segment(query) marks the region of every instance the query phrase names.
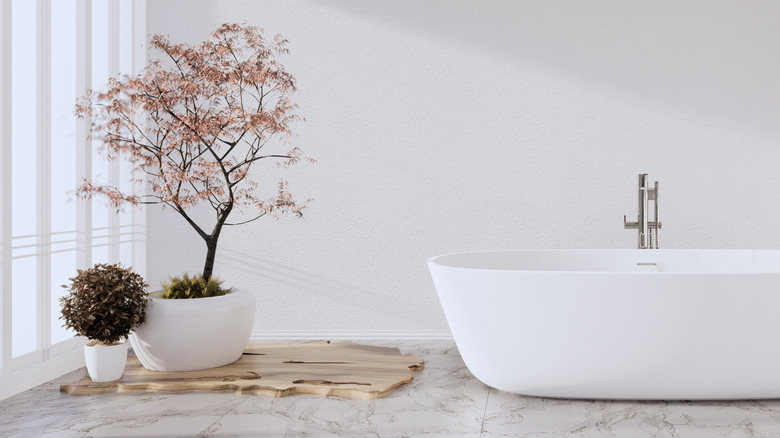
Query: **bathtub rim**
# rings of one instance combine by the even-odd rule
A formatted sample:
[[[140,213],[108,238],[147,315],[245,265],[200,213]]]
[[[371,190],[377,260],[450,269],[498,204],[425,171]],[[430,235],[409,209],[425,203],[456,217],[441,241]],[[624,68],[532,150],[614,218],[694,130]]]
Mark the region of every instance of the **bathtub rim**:
[[[699,276],[760,275],[780,275],[780,267],[775,271],[722,272],[712,271],[629,271],[607,270],[554,270],[550,269],[544,270],[522,269],[493,269],[477,267],[456,266],[440,263],[437,259],[452,256],[474,254],[505,253],[554,253],[611,252],[640,253],[645,251],[650,253],[657,252],[725,252],[776,253],[780,255],[780,249],[690,249],[676,248],[652,250],[619,248],[585,249],[543,249],[483,250],[461,251],[437,255],[427,259],[426,264],[430,267],[434,266],[449,269],[503,273],[514,273],[544,275],[616,275],[679,276],[683,275],[690,276]]]

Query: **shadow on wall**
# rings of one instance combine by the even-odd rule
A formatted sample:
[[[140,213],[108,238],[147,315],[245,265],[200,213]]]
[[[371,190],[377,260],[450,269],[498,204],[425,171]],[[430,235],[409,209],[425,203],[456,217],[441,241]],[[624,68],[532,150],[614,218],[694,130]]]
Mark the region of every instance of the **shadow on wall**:
[[[745,124],[754,129],[774,129],[778,121],[777,104],[780,99],[780,62],[775,49],[780,46],[780,32],[775,31],[780,15],[780,2],[769,1],[743,2],[684,2],[665,0],[648,2],[546,1],[401,0],[392,2],[353,0],[333,0],[317,5],[386,24],[401,27],[439,42],[444,40],[526,63],[531,62],[577,79],[623,90],[642,98],[659,100],[663,104],[686,107],[694,113]]]
[[[298,290],[311,293],[320,293],[323,289],[336,290],[349,290],[367,294],[371,292],[366,288],[314,273],[310,271],[304,271],[267,259],[260,258],[255,255],[245,253],[225,248],[221,251],[221,262],[228,269],[238,269],[253,280],[265,281],[271,281],[289,286],[291,290]]]
[[[319,274],[310,270],[303,270],[251,254],[226,248],[222,248],[220,256],[221,272],[231,279],[240,279],[240,283],[230,284],[241,289],[247,288],[262,296],[273,297],[280,285],[287,295],[299,295],[289,300],[299,302],[299,307],[326,305],[330,309],[350,309],[350,311],[371,315],[384,309],[398,297],[393,294],[385,293],[379,289],[362,286]],[[266,300],[262,300],[262,306],[268,310],[275,304]],[[355,296],[371,297],[371,300],[355,300]],[[229,275],[230,270],[237,270],[241,275]],[[290,309],[281,309],[285,315]]]

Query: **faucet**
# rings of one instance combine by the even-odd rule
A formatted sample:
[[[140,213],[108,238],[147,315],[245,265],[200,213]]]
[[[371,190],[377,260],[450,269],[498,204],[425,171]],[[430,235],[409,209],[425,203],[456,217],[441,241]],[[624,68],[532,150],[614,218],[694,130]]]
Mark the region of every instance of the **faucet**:
[[[658,218],[658,191],[659,185],[657,181],[650,188],[647,174],[638,174],[639,185],[638,196],[638,220],[635,222],[627,222],[624,214],[624,229],[638,229],[638,249],[658,249],[658,232],[662,225]],[[649,210],[648,205],[650,201],[653,201],[654,212],[653,217],[653,221],[649,221]]]

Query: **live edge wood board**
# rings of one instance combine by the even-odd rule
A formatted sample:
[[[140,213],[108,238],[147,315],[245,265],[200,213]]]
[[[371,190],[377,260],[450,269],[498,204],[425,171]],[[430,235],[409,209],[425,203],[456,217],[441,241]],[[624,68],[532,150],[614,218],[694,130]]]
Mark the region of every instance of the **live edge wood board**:
[[[349,342],[314,341],[300,344],[249,344],[238,361],[226,366],[199,371],[177,372],[158,372],[146,370],[133,354],[129,356],[122,379],[113,382],[95,383],[87,376],[72,384],[60,386],[60,391],[75,395],[88,395],[109,392],[127,393],[134,392],[160,392],[171,393],[194,392],[223,392],[230,391],[240,394],[259,394],[280,397],[297,394],[350,397],[368,399],[382,398],[398,387],[413,380],[413,371],[422,370],[423,361],[419,356],[401,355],[397,348],[370,346]]]

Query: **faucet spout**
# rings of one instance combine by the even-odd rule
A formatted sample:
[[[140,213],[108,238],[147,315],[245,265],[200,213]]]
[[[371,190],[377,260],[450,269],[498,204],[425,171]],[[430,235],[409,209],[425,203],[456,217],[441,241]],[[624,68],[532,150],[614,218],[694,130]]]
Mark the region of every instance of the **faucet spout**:
[[[661,223],[658,219],[658,191],[659,185],[657,181],[651,186],[647,174],[638,174],[638,214],[636,222],[628,222],[624,214],[624,229],[638,229],[638,249],[658,249],[658,236]],[[650,221],[650,214],[649,203],[653,201],[653,217]]]

